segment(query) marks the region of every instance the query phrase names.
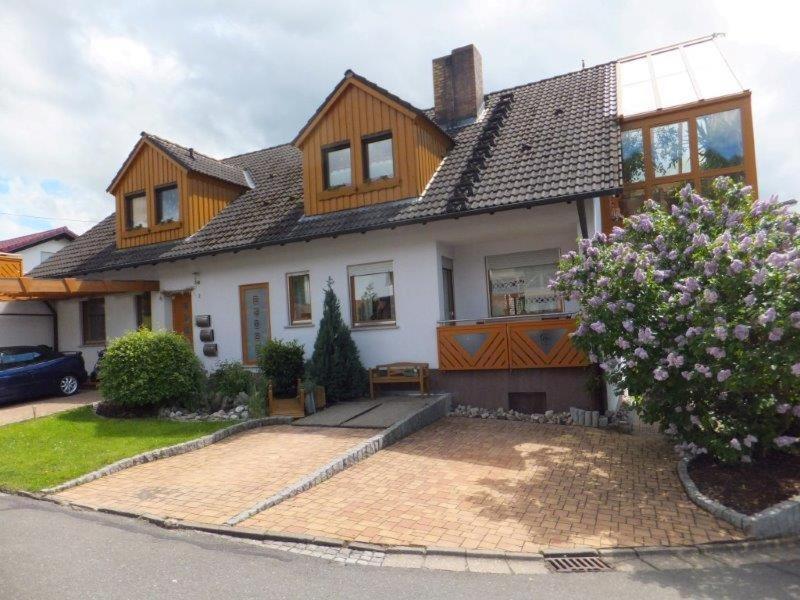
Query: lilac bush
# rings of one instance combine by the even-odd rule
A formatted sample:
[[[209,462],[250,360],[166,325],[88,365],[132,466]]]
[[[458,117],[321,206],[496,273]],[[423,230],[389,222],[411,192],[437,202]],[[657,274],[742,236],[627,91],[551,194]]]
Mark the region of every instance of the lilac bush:
[[[721,176],[714,183],[713,198],[702,198],[688,186],[680,191],[669,209],[648,200],[643,212],[626,220],[623,227],[581,242],[579,251],[564,255],[552,287],[563,295],[581,303],[578,327],[573,342],[604,370],[606,378],[619,389],[628,389],[643,420],[659,423],[664,431],[676,438],[679,451],[691,454],[707,453],[724,462],[749,461],[775,449],[797,451],[800,430],[800,215],[774,198],[753,200],[750,189]]]

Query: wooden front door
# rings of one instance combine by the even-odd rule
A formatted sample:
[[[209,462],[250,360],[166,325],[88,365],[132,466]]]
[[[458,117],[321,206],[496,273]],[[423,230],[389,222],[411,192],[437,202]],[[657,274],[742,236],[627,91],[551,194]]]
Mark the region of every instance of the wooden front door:
[[[172,295],[172,329],[177,333],[183,335],[191,346],[193,346],[193,322],[191,300],[191,291]]]

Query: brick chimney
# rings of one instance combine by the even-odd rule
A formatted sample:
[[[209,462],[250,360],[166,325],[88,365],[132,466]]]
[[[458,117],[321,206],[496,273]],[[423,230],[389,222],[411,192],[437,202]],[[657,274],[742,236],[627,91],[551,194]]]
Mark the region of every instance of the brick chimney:
[[[435,110],[435,117],[441,122],[452,125],[476,119],[483,106],[482,58],[476,47],[471,44],[453,50],[450,54],[433,60],[433,75]]]

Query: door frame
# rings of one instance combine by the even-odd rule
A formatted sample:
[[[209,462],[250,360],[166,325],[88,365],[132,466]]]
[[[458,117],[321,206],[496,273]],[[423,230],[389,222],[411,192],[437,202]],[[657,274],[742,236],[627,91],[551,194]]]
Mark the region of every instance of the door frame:
[[[172,331],[178,333],[184,337],[192,348],[194,348],[193,329],[193,313],[192,290],[169,292],[170,299],[171,325]],[[187,296],[188,298],[189,322],[192,333],[190,338],[186,337],[184,329],[176,330],[176,319],[175,302],[177,298],[183,296]]]
[[[262,282],[260,283],[244,284],[239,286],[240,325],[240,329],[242,356],[242,364],[251,366],[258,363],[258,359],[253,362],[248,360],[247,345],[245,296],[246,291],[253,289],[266,289],[266,301],[265,314],[267,329],[267,342],[272,338],[271,313],[271,306],[270,287],[268,282]]]

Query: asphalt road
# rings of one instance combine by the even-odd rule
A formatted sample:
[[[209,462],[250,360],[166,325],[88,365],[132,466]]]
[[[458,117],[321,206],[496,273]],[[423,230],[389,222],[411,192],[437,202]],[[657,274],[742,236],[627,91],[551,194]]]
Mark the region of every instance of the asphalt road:
[[[165,599],[169,598],[216,599],[283,598],[412,599],[569,598],[657,599],[666,598],[800,598],[800,561],[695,570],[535,575],[498,575],[344,565],[266,548],[257,544],[198,533],[165,530],[146,523],[113,516],[71,510],[47,503],[0,494],[0,599],[5,600],[38,599]]]

